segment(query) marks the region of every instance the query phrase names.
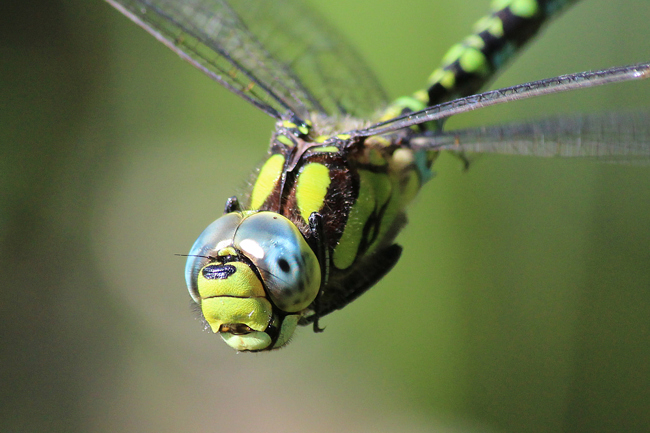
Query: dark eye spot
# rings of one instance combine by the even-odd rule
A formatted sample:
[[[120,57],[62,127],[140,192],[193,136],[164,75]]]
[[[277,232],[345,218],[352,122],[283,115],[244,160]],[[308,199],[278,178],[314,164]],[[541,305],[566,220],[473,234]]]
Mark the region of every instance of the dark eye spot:
[[[231,265],[210,265],[203,268],[202,273],[203,277],[210,280],[215,279],[225,279],[232,275],[236,272],[236,268]]]
[[[290,266],[288,262],[284,259],[279,259],[278,261],[278,265],[283,272],[286,273],[290,271]]]

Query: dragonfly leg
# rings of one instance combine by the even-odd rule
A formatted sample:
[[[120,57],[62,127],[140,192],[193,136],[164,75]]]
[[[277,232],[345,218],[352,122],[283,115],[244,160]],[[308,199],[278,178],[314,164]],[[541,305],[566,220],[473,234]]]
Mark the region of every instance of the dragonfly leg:
[[[451,152],[452,155],[460,160],[463,165],[463,172],[467,172],[469,170],[471,162],[469,158],[465,152],[460,151],[458,152]]]
[[[317,212],[311,212],[309,219],[309,226],[313,241],[313,248],[320,265],[321,271],[321,283],[318,295],[314,301],[315,318],[313,322],[313,329],[315,333],[320,333],[325,329],[318,326],[318,321],[320,316],[319,311],[320,298],[328,281],[329,267],[329,252],[327,247],[327,243],[325,239],[324,222],[321,214]]]

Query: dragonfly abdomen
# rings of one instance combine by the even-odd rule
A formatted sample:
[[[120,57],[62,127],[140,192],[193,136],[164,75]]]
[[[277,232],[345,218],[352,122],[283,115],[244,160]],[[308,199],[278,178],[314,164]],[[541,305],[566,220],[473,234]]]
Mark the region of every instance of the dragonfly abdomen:
[[[538,32],[542,25],[577,0],[502,0],[493,2],[492,12],[478,20],[474,26],[474,33],[469,35],[461,42],[451,47],[443,57],[440,67],[434,70],[428,80],[428,89],[416,91],[413,95],[399,98],[390,105],[382,116],[382,121],[399,115],[406,111],[417,111],[449,100],[474,94],[491,80],[495,73],[509,60]]]
[[[441,66],[433,72],[429,79],[429,86],[427,90],[427,105],[431,106],[454,98],[473,94],[483,87],[504,64],[517,53],[519,49],[533,37],[543,24],[575,0],[503,0],[493,3],[493,12],[480,19],[474,26],[474,33],[465,38],[462,42],[451,47],[443,58]]]

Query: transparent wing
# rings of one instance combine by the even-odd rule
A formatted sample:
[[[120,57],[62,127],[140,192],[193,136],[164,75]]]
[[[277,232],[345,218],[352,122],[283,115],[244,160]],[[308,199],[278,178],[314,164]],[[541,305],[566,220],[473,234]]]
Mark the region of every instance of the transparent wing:
[[[420,111],[405,114],[376,124],[364,129],[349,132],[353,137],[365,137],[392,132],[400,129],[427,122],[445,119],[451,116],[498,104],[550,94],[633,80],[650,78],[650,63],[639,63],[639,64],[571,74],[530,82],[510,87],[490,91],[458,99],[433,106]]]
[[[337,33],[325,25],[322,19],[297,0],[234,0],[228,3],[223,0],[106,0],[185,59],[215,80],[275,118],[280,118],[288,112],[306,120],[310,111],[328,114],[350,114],[361,117],[367,116],[385,104],[385,96],[374,75]]]
[[[636,113],[614,113],[550,118],[531,122],[467,129],[443,133],[428,132],[424,135],[411,140],[412,146],[432,149],[474,153],[492,153],[510,155],[521,155],[543,157],[576,157],[591,158],[613,162],[639,162],[646,163],[650,161],[650,113],[638,112]]]

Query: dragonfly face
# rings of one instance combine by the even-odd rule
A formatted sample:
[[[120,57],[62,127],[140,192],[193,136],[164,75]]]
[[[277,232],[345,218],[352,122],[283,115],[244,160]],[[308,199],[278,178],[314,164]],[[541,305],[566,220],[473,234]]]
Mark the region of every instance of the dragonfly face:
[[[186,281],[191,297],[200,306],[203,316],[214,333],[218,332],[229,345],[239,351],[256,351],[276,349],[287,343],[296,328],[302,312],[316,299],[321,283],[320,266],[314,253],[296,226],[283,216],[273,212],[248,212],[230,212],[215,221],[203,231],[191,249],[186,266]]]

